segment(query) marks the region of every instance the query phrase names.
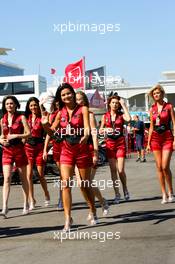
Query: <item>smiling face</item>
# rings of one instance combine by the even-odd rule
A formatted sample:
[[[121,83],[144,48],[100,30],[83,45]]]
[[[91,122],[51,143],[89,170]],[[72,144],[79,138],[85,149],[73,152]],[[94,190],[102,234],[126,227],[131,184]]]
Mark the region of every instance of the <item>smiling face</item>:
[[[83,106],[84,104],[83,96],[81,94],[77,93],[76,96],[76,103],[79,105]]]
[[[163,100],[163,94],[161,90],[159,89],[155,89],[152,94],[154,100],[157,101]]]
[[[34,101],[31,101],[29,105],[29,110],[30,110],[32,114],[39,114],[39,108],[38,104]]]
[[[120,104],[118,99],[113,98],[110,102],[109,107],[110,105],[110,110],[115,111],[116,111],[120,108]]]
[[[16,110],[16,106],[15,102],[11,99],[7,99],[5,102],[5,107],[6,111],[10,113],[14,113]]]
[[[63,103],[67,104],[74,103],[74,95],[69,88],[66,88],[62,90],[61,93],[61,99]]]

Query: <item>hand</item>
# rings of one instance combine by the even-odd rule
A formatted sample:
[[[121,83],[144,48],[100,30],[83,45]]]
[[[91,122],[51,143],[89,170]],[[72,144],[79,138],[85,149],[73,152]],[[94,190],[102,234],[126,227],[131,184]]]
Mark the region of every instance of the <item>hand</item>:
[[[98,154],[94,154],[93,159],[93,165],[96,166],[98,162]]]
[[[3,146],[9,146],[9,141],[7,139],[3,138],[2,139],[1,137],[0,142]]]
[[[79,144],[86,144],[89,137],[90,136],[85,136],[81,137]]]
[[[125,102],[121,97],[119,101],[122,107],[125,106]]]
[[[175,139],[173,142],[173,150],[175,150]]]
[[[146,148],[146,152],[149,153],[151,149],[150,144],[148,144]]]
[[[48,155],[47,151],[43,151],[43,160],[46,161],[47,161],[47,157]]]

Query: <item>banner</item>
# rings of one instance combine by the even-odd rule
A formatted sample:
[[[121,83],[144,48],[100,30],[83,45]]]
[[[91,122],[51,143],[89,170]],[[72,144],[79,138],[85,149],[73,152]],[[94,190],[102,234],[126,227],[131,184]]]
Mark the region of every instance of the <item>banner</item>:
[[[66,82],[70,84],[74,89],[84,89],[85,86],[84,81],[84,59],[83,57],[80,61],[70,64],[65,68],[65,73],[64,82]]]
[[[105,67],[103,66],[98,68],[90,70],[89,70],[85,72],[86,80],[86,90],[93,89],[97,89],[97,87],[99,91],[105,91]]]
[[[97,88],[95,92],[93,95],[90,100],[90,107],[95,108],[105,108],[105,104],[104,99],[100,94]]]

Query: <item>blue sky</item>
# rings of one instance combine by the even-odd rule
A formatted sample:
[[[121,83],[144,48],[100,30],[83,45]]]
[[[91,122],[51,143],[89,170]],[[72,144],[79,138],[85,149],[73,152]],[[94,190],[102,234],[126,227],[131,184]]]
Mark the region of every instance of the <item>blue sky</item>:
[[[175,2],[172,0],[161,1],[153,0],[115,0],[101,1],[99,0],[79,1],[37,0],[33,1],[17,0],[12,1],[7,0],[1,2],[0,29],[0,47],[12,47],[16,49],[7,56],[2,56],[0,60],[7,60],[16,63],[25,69],[25,74],[33,74],[38,73],[39,65],[41,74],[47,78],[48,82],[51,82],[50,68],[56,68],[57,74],[63,75],[65,66],[70,63],[77,61],[84,55],[86,59],[86,70],[103,65],[106,65],[106,71],[108,75],[119,75],[125,79],[131,84],[152,84],[163,78],[161,72],[167,70],[175,70],[175,17],[174,13],[175,7]],[[66,32],[61,35],[60,32],[54,32],[54,25],[67,23],[70,22],[76,24],[84,23],[93,24],[120,24],[120,32],[108,32],[102,35],[97,32]]]

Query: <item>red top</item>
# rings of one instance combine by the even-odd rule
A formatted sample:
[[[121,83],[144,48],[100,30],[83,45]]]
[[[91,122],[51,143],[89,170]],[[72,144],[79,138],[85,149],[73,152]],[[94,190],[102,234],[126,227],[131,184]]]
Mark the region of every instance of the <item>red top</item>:
[[[116,118],[114,122],[111,119],[111,114],[112,113],[109,112],[105,113],[104,118],[104,123],[106,128],[112,128],[116,131],[120,132],[121,135],[123,132],[124,119],[123,118],[123,113],[120,113],[116,114]]]
[[[31,131],[31,135],[32,137],[43,138],[44,131],[41,121],[41,117],[36,117],[34,122],[32,125],[32,115],[29,115],[28,119],[27,120]]]
[[[2,121],[2,132],[4,136],[7,136],[9,134],[22,134],[24,130],[24,127],[22,121],[21,115],[17,113],[14,114],[12,118],[12,122],[11,126],[9,126],[8,121],[8,113],[7,113],[3,116]]]
[[[151,110],[150,108],[150,112],[152,112],[152,117],[154,126],[156,124],[156,120],[158,116],[160,120],[160,125],[164,124],[165,125],[169,125],[171,121],[171,115],[170,111],[172,107],[172,104],[164,102],[163,105],[163,107],[160,113],[158,113],[158,108],[156,103],[152,105]]]
[[[82,135],[83,133],[84,132],[79,129],[84,127],[83,116],[82,110],[82,106],[77,105],[74,109],[71,116],[71,117],[69,121],[69,115],[66,107],[63,107],[60,111],[61,114],[60,119],[60,126],[62,129],[66,129],[66,128],[69,124],[71,128],[75,129],[76,133],[77,134],[81,135],[80,134],[79,132],[81,132]]]

